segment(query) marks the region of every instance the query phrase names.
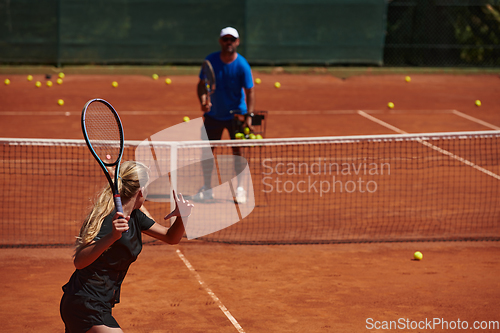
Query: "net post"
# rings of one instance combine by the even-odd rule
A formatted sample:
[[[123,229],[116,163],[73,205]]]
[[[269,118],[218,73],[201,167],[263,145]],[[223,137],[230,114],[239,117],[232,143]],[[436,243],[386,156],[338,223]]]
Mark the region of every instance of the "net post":
[[[177,195],[177,168],[178,160],[177,162],[178,156],[178,143],[176,142],[171,142],[170,145],[170,173],[169,177],[171,189],[170,194],[170,209],[172,212],[174,208],[175,210],[175,199],[172,190],[175,190]],[[170,225],[174,224],[175,218],[173,217],[171,218],[170,219]]]

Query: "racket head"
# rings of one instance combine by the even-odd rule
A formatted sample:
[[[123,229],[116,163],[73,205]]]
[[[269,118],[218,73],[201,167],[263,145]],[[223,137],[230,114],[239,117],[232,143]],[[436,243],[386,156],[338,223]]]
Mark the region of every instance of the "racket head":
[[[116,111],[109,102],[102,99],[92,99],[86,103],[83,109],[81,121],[83,134],[87,144],[94,157],[105,167],[118,166],[122,157],[124,148],[124,135],[121,121]]]
[[[202,65],[202,71],[204,79],[205,85],[205,89],[207,94],[211,94],[216,89],[216,85],[215,74],[212,66],[209,60],[204,60],[203,64]]]

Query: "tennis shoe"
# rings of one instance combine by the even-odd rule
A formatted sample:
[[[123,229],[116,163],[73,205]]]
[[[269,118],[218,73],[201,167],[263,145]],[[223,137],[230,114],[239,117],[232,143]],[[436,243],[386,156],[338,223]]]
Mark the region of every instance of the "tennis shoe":
[[[211,188],[207,189],[206,188],[205,186],[204,186],[199,189],[199,190],[192,198],[193,202],[194,201],[200,202],[208,200],[213,200],[213,191]]]
[[[247,199],[246,192],[241,186],[237,188],[236,193],[236,201],[238,204],[242,204],[246,203]]]

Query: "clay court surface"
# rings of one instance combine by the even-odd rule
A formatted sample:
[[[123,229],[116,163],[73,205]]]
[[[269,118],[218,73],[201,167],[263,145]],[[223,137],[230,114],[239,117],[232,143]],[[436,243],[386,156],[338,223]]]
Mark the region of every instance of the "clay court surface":
[[[385,322],[394,321],[410,325],[393,330],[404,332],[457,331],[457,323],[467,322],[469,331],[499,332],[499,317],[500,303],[500,245],[496,242],[426,242],[318,245],[255,246],[218,244],[183,240],[179,246],[148,245],[131,268],[123,285],[121,301],[113,312],[125,332],[343,332],[390,331],[379,329]],[[257,110],[269,111],[267,138],[383,134],[433,132],[479,131],[500,128],[500,78],[496,75],[412,75],[410,84],[404,81],[404,75],[369,75],[353,76],[344,80],[330,75],[294,75],[253,73],[263,81],[256,86]],[[80,111],[87,100],[97,97],[104,98],[116,107],[123,120],[126,140],[143,140],[154,133],[181,122],[183,116],[201,117],[195,93],[196,76],[170,76],[172,84],[166,86],[163,75],[156,81],[149,75],[72,75],[68,72],[62,85],[46,86],[44,75],[34,75],[33,82],[28,82],[25,75],[2,75],[11,79],[11,85],[0,85],[0,132],[3,137],[81,139]],[[71,248],[40,248],[18,249],[0,248],[0,278],[4,286],[0,301],[1,332],[62,332],[64,328],[58,313],[62,287],[73,271]],[[411,260],[416,249],[425,255],[422,261]],[[437,323],[431,328],[413,326],[426,321]],[[471,330],[476,320],[479,326],[491,325],[488,329]],[[392,111],[386,107],[389,101],[396,105]],[[38,79],[44,84],[37,89],[34,84]],[[475,107],[474,100],[481,100],[483,106]],[[111,86],[112,80],[119,83],[118,89]],[[65,101],[64,107],[57,104],[58,98]],[[276,81],[281,83],[281,89],[273,88]]]

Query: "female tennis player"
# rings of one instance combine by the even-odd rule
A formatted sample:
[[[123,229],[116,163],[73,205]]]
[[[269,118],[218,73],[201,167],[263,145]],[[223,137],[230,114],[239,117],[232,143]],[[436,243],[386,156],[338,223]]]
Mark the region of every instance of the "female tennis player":
[[[164,218],[177,217],[171,227],[167,228],[155,222],[143,206],[146,193],[140,184],[146,184],[148,180],[148,168],[141,163],[133,162],[123,162],[120,170],[119,189],[123,204],[124,214],[116,213],[111,189],[108,184],[100,193],[94,206],[84,221],[77,239],[74,260],[75,270],[68,283],[63,286],[64,294],[61,301],[60,310],[65,326],[65,332],[70,333],[101,332],[123,332],[112,314],[112,309],[120,300],[120,287],[131,263],[135,261],[142,249],[141,232],[170,244],[179,243],[185,231],[184,225],[193,208],[193,204],[174,193],[176,208]]]

